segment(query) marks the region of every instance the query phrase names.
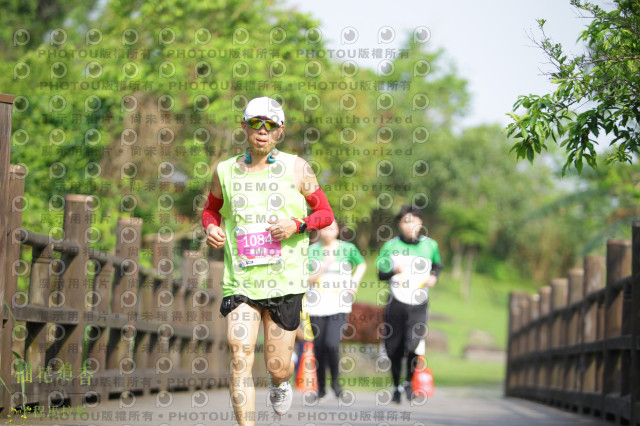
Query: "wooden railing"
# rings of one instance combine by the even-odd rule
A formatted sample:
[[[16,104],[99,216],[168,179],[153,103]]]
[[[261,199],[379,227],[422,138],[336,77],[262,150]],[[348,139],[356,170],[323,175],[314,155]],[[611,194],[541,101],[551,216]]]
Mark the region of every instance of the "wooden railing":
[[[566,278],[552,280],[550,286],[542,287],[536,295],[511,294],[506,389],[506,396],[526,398],[625,424],[640,424],[640,220],[632,224],[632,241],[608,240],[606,257],[585,257],[583,269],[571,269]]]
[[[26,205],[24,195],[25,167],[9,165],[12,96],[0,94],[0,318],[2,322],[0,333],[0,416],[8,415],[13,407],[46,412],[69,406],[94,406],[111,397],[119,397],[125,400],[154,393],[213,388],[227,383],[228,371],[228,354],[224,321],[219,314],[222,262],[206,260],[199,251],[183,251],[182,256],[182,278],[174,278],[174,242],[170,235],[154,235],[152,247],[152,267],[142,267],[140,261],[142,219],[120,218],[116,229],[117,241],[115,255],[92,249],[91,242],[95,231],[92,227],[93,197],[88,195],[65,195],[63,240],[22,229],[22,214]],[[32,259],[30,264],[21,258],[24,246],[32,247]],[[26,289],[18,290],[19,277],[29,282]]]

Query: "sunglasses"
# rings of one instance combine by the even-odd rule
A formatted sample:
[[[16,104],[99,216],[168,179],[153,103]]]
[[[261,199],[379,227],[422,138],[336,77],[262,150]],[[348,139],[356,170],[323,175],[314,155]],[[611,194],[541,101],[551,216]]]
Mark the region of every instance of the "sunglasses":
[[[254,128],[252,129],[258,130],[264,125],[266,130],[269,131],[279,128],[281,124],[279,124],[274,121],[269,119],[265,120],[258,118],[253,117],[245,121],[249,127]]]

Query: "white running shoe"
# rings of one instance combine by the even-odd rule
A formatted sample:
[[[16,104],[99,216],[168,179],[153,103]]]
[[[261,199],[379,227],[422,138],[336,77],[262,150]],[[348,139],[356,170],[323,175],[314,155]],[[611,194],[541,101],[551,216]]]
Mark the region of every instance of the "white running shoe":
[[[281,416],[287,413],[290,408],[292,404],[293,397],[293,393],[289,382],[284,382],[278,386],[270,385],[270,391],[269,398],[273,408],[276,413]]]

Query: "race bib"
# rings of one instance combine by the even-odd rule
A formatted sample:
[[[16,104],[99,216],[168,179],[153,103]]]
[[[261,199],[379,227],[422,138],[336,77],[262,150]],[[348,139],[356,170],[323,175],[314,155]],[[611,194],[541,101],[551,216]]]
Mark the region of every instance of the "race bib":
[[[282,261],[281,248],[281,242],[273,239],[270,232],[266,231],[266,224],[253,224],[236,227],[236,240],[239,260],[238,266],[242,268],[250,266],[270,264],[277,263]]]
[[[428,298],[428,288],[426,288],[426,282],[430,275],[432,261],[421,257],[405,255],[401,256],[394,255],[391,257],[393,266],[402,266],[403,272],[395,275],[389,280],[393,297],[403,303],[411,305],[417,305],[425,303]]]

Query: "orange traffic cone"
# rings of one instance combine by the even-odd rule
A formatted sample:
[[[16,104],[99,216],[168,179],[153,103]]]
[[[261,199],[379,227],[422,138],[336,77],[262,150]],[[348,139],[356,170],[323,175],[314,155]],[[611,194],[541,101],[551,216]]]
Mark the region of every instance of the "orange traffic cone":
[[[434,381],[432,372],[430,368],[426,367],[426,361],[423,355],[419,355],[415,370],[411,382],[411,384],[414,395],[426,396],[428,398],[432,397],[435,391],[434,386]]]
[[[314,351],[313,342],[305,342],[304,345],[296,379],[296,388],[301,391],[312,390],[317,390],[317,384],[316,363]]]

